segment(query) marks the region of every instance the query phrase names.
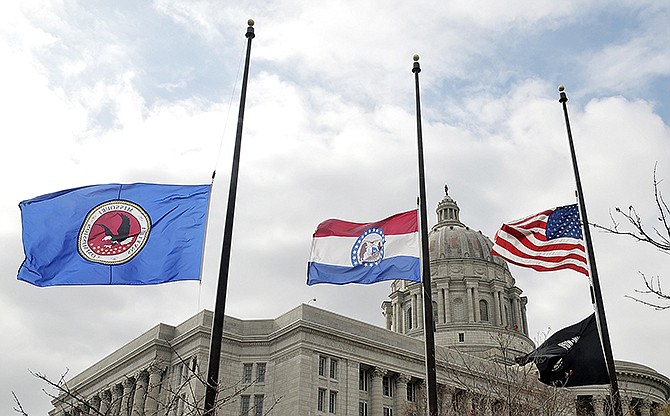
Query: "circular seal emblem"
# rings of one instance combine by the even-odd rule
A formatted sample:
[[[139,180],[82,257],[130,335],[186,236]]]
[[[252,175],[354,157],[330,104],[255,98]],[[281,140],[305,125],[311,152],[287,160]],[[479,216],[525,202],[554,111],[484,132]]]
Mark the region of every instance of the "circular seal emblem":
[[[380,227],[372,227],[363,232],[358,238],[352,247],[351,254],[352,265],[355,266],[361,265],[370,267],[378,264],[384,258],[384,253],[385,235]]]
[[[151,223],[149,215],[138,205],[132,202],[124,200],[113,200],[97,205],[88,213],[80,229],[78,237],[78,251],[84,259],[97,263],[109,265],[121,264],[129,261],[141,251],[148,239]]]

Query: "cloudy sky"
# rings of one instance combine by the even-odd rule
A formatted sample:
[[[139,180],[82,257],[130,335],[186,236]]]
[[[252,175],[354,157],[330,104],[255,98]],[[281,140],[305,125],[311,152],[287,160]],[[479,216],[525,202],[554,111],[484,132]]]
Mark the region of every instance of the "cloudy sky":
[[[502,223],[558,205],[573,203],[575,186],[557,85],[565,84],[590,221],[608,225],[610,209],[634,205],[649,227],[658,225],[652,185],[654,164],[658,162],[658,178],[670,178],[670,4],[664,0],[561,1],[453,2],[388,0],[382,3],[343,0],[338,2],[258,1],[241,2],[156,0],[152,2],[60,1],[1,2],[0,9],[0,134],[4,143],[0,158],[0,174],[5,178],[0,206],[0,334],[0,414],[11,414],[13,390],[31,415],[45,414],[51,405],[31,371],[57,378],[63,373],[76,374],[160,322],[176,325],[203,308],[213,308],[240,88],[247,18],[256,20],[243,143],[226,313],[241,318],[272,318],[316,297],[312,305],[383,326],[380,304],[389,294],[389,285],[306,287],[305,274],[312,233],[319,221],[333,217],[356,221],[373,221],[415,207],[418,183],[412,54],[420,53],[423,126],[430,226],[445,184],[461,209],[461,221],[491,237]],[[23,256],[18,202],[52,191],[91,184],[116,182],[207,183],[216,169],[202,283],[182,282],[150,287],[37,287],[15,280]],[[670,279],[667,254],[625,238],[594,231],[594,243],[615,358],[643,363],[669,376],[670,312],[658,312],[625,297],[641,287],[640,272]],[[583,319],[592,311],[587,280],[575,272],[538,273],[510,266],[526,297],[531,335],[535,338]]]

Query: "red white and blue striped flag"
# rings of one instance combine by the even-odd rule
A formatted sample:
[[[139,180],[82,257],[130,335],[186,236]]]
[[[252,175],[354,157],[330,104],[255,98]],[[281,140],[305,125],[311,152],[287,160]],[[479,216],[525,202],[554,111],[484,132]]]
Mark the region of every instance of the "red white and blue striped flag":
[[[394,215],[378,222],[368,223],[357,223],[333,219],[326,220],[318,225],[314,233],[308,269],[307,285],[311,285],[319,283],[342,284],[354,283],[369,284],[387,280],[400,280],[421,281],[419,256],[420,250],[417,214],[417,209]]]
[[[551,271],[565,269],[572,269],[588,276],[587,263],[583,241],[578,204],[574,204],[544,211],[507,224],[503,224],[502,228],[496,233],[492,250],[492,254],[500,256],[509,262],[524,267],[528,267],[538,271]]]

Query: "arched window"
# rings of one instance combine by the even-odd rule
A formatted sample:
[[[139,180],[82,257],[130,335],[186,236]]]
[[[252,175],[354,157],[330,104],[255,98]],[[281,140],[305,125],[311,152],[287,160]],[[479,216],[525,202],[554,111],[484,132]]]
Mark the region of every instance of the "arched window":
[[[480,317],[481,321],[485,321],[488,322],[489,320],[489,316],[488,305],[487,301],[482,299],[479,302]]]
[[[412,308],[410,307],[408,307],[406,313],[406,330],[411,330],[413,327],[413,323]]]

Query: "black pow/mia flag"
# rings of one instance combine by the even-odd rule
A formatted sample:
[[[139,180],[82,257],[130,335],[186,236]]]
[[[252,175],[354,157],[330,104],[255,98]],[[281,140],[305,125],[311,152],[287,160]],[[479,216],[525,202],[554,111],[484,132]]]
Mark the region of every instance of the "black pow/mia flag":
[[[587,318],[578,323],[560,330],[551,336],[535,350],[524,356],[516,357],[515,360],[520,366],[533,362],[537,367],[540,374],[539,380],[546,384],[561,387],[567,387],[609,384],[610,382],[594,313]]]

